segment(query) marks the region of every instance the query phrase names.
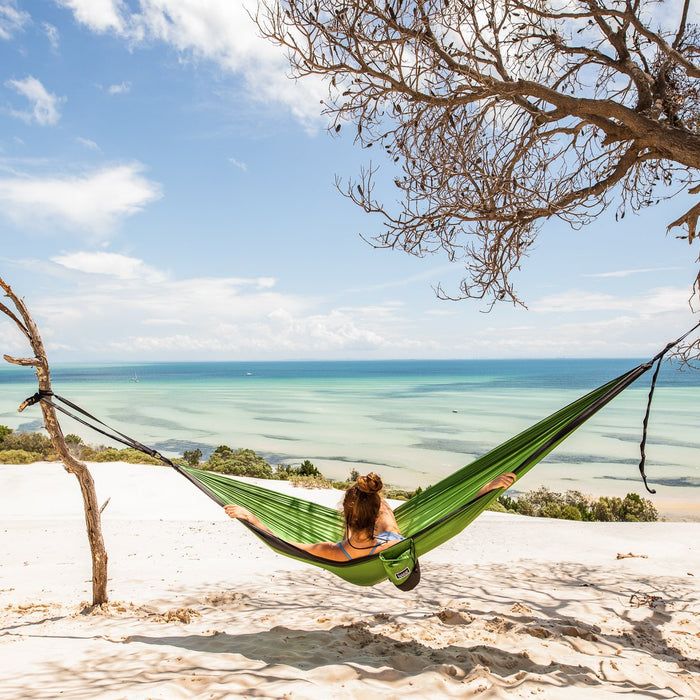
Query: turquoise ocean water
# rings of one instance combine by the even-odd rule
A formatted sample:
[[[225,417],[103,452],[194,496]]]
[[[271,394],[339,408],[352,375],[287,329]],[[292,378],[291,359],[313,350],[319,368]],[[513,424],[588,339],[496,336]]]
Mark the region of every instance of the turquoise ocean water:
[[[198,447],[206,454],[219,445],[251,448],[273,463],[296,463],[309,458],[326,476],[345,479],[351,470],[379,472],[388,483],[404,487],[429,485],[564,405],[637,364],[634,359],[564,360],[171,363],[56,365],[52,370],[54,390],[123,432],[171,456]],[[645,493],[637,469],[642,424],[651,371],[576,432],[517,485],[521,492],[544,484],[555,490],[578,489],[593,495],[623,495],[630,491]],[[649,426],[647,473],[660,502],[676,504],[684,516],[700,518],[700,372],[679,372],[666,363],[661,372]],[[17,430],[36,430],[41,427],[40,410],[35,406],[18,415],[16,407],[37,389],[31,370],[9,366],[0,368],[0,422]],[[63,432],[79,434],[87,443],[100,444],[107,440],[66,418]]]

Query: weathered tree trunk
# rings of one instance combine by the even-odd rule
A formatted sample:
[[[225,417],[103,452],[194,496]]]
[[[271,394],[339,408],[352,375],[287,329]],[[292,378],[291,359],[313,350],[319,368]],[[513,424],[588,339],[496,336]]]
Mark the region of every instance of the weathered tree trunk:
[[[83,499],[85,518],[92,559],[92,605],[100,605],[107,602],[108,558],[102,533],[100,511],[93,479],[86,465],[73,457],[68,448],[54,407],[44,401],[40,401],[45,426],[57,454],[61,459],[66,470],[75,475],[79,482]],[[34,353],[34,358],[15,358],[4,354],[5,361],[14,364],[34,367],[37,376],[40,394],[48,395],[52,392],[49,366],[42,340],[37,327],[23,301],[16,296],[10,287],[0,277],[0,285],[19,313],[19,317],[4,305],[0,303],[0,311],[11,318],[28,339]],[[19,408],[20,412],[29,404],[25,401]]]

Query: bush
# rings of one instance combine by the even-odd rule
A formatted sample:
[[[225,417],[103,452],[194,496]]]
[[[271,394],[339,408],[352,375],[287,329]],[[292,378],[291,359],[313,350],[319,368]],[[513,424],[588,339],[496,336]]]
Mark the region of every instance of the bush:
[[[386,498],[390,499],[401,500],[408,500],[413,497],[416,493],[416,491],[411,491],[403,489],[386,489]]]
[[[0,425],[0,443],[2,443],[7,435],[13,434],[13,430],[7,426],[3,425]]]
[[[17,433],[13,432],[5,435],[2,441],[2,448],[6,450],[20,450],[40,455],[39,460],[51,457],[55,458],[51,441],[48,437],[40,433]]]
[[[304,475],[294,474],[289,476],[289,481],[292,485],[305,488],[322,488],[326,489],[333,488],[333,483],[321,474],[313,475]]]
[[[295,473],[301,476],[320,476],[320,473],[313,463],[307,459],[302,463]]]
[[[22,464],[28,464],[45,459],[44,455],[19,449],[4,449],[0,451],[0,463],[17,465]]]
[[[496,512],[500,512],[504,513],[511,512],[500,502],[500,498],[496,500],[487,507],[487,510]]]
[[[161,461],[151,457],[133,448],[117,449],[118,448],[100,446],[96,448],[86,446],[81,448],[79,452],[76,456],[81,460],[101,463],[110,462],[123,462],[135,464],[147,464],[162,465]]]
[[[191,451],[184,450],[183,457],[187,464],[192,467],[197,467],[202,456],[202,450],[198,448]]]
[[[595,520],[611,522],[654,522],[658,520],[658,512],[651,501],[641,498],[638,494],[632,493],[627,495],[624,499],[617,497],[601,497],[595,505],[594,510]]]
[[[298,467],[294,467],[290,465],[282,464],[277,465],[275,471],[275,478],[285,480],[291,479],[294,476],[317,476],[322,477],[321,473],[317,469],[312,462],[307,459]]]
[[[577,491],[570,490],[563,494],[552,492],[544,486],[537,490],[528,492],[515,499],[502,495],[497,501],[508,511],[528,516],[575,520],[613,522],[652,522],[658,520],[658,514],[652,502],[635,494],[629,494],[623,499],[616,497],[604,497],[594,499]]]
[[[272,467],[265,460],[250,449],[242,449],[232,450],[226,446],[219,446],[212,454],[206,466],[209,470],[217,472],[239,476],[247,476],[268,479],[274,479]]]

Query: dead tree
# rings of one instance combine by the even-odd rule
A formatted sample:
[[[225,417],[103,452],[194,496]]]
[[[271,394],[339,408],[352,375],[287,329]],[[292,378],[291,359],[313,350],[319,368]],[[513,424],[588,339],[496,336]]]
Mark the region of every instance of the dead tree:
[[[44,401],[39,401],[43,416],[45,426],[55,450],[67,471],[75,475],[80,485],[84,506],[85,518],[92,559],[92,605],[100,605],[107,602],[108,558],[103,539],[100,513],[93,479],[86,465],[73,457],[68,448],[54,406]],[[43,343],[37,327],[23,300],[18,297],[4,280],[0,277],[0,286],[11,301],[16,311],[0,302],[0,311],[13,321],[27,339],[35,357],[17,358],[5,354],[3,359],[12,364],[34,368],[38,381],[39,395],[49,397],[52,391],[49,366]],[[26,400],[19,408],[21,412],[30,403]]]
[[[620,217],[680,192],[699,193],[700,189],[700,31],[688,21],[690,0],[673,5],[655,0],[292,0],[263,0],[254,18],[263,35],[287,49],[294,79],[312,75],[324,77],[329,88],[323,111],[330,117],[332,133],[352,123],[357,144],[383,151],[381,158],[399,199],[393,205],[377,193],[377,161],[362,172],[359,180],[339,187],[361,207],[382,217],[385,231],[370,240],[375,246],[401,249],[418,257],[440,251],[465,265],[466,274],[457,293],[437,292],[448,298],[474,298],[521,303],[510,278],[530,249],[542,223],[554,216],[577,228],[591,221],[614,202]],[[700,202],[668,225],[682,228],[689,243],[696,239]],[[700,277],[693,282],[693,295],[700,290]]]

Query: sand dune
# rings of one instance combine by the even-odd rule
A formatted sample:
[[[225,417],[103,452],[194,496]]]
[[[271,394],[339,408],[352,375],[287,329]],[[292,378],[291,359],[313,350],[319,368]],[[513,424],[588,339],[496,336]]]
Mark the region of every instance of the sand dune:
[[[24,467],[0,466],[0,698],[274,698],[447,697],[514,698],[700,697],[700,523],[586,524],[485,513],[461,535],[422,559],[423,579],[418,589],[404,594],[385,582],[373,588],[356,588],[325,572],[276,555],[179,476],[166,468],[113,464],[92,466],[101,502],[111,498],[104,514],[105,537],[110,558],[110,603],[102,610],[89,609],[90,569],[80,498],[74,478],[55,465],[41,464]],[[333,505],[339,500],[339,492],[309,491],[308,496]]]

